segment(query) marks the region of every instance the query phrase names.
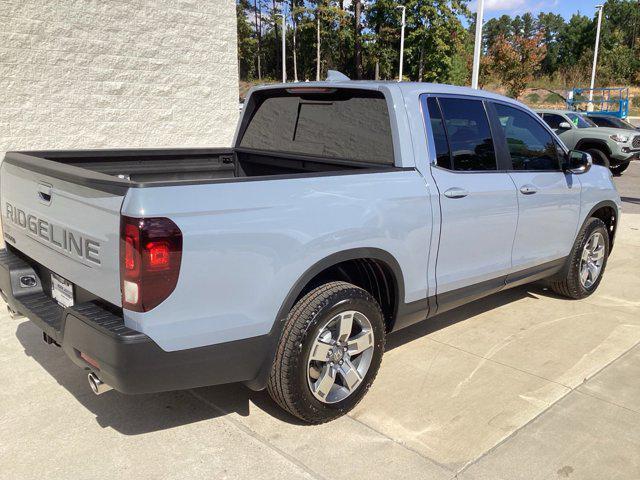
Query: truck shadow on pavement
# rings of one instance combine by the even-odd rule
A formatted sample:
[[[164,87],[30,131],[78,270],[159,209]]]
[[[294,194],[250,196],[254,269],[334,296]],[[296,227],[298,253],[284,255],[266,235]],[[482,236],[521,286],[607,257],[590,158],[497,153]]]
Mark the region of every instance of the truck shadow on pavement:
[[[389,351],[422,337],[473,317],[527,297],[537,299],[542,297],[559,298],[555,293],[539,284],[530,284],[500,292],[461,306],[393,333],[388,336],[385,350]]]
[[[137,435],[169,429],[233,414],[248,416],[252,406],[284,422],[301,425],[299,421],[282,410],[271,400],[266,391],[254,392],[239,384],[206,387],[190,390],[140,395],[125,395],[113,390],[97,397],[92,393],[87,383],[86,374],[69,360],[60,348],[43,344],[41,331],[28,320],[19,324],[15,335],[21,343],[27,356],[31,357],[81,404],[95,416],[98,424],[104,428],[111,428],[124,435]],[[539,298],[556,295],[538,285],[529,285],[498,293],[391,334],[387,340],[387,350],[391,350],[426,335],[485,312],[527,297]],[[50,408],[74,408],[68,404],[60,405],[60,399],[54,398]],[[47,395],[56,395],[55,389],[44,389],[42,402],[48,403]],[[34,390],[31,394],[38,395]]]

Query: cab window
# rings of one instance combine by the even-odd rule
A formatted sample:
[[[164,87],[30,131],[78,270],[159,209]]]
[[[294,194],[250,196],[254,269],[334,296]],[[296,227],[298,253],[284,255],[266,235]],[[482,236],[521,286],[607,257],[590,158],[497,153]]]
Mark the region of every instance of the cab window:
[[[564,122],[569,123],[565,118],[558,114],[554,114],[544,113],[543,115],[543,119],[548,126],[553,129],[556,130],[560,129],[560,124]]]
[[[451,153],[452,169],[459,171],[497,171],[496,157],[487,115],[482,101],[458,98],[443,97],[438,99],[440,106]]]
[[[451,157],[450,152],[449,145],[438,101],[435,97],[429,97],[427,100],[427,104],[430,120],[431,129],[434,139],[436,154],[436,162],[437,166],[448,169],[452,169]]]
[[[514,170],[529,170],[542,171],[549,170],[554,171],[560,169],[557,147],[552,135],[532,116],[522,110],[502,104],[495,104],[498,119],[505,135]]]
[[[567,116],[576,127],[581,129],[585,128],[598,127],[595,123],[586,117],[586,116],[574,113],[567,113]]]

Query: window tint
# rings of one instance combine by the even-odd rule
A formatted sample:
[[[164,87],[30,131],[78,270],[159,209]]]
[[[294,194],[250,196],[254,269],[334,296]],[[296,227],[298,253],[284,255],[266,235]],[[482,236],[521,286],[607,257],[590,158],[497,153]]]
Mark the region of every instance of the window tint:
[[[495,104],[496,111],[501,125],[504,131],[514,170],[559,170],[559,164],[556,145],[552,136],[534,117],[521,110],[501,104]]]
[[[615,127],[616,125],[613,121],[606,118],[600,117],[593,117],[592,120],[596,124],[601,127]]]
[[[240,142],[240,147],[276,152],[311,155],[371,163],[394,164],[392,136],[387,104],[383,94],[378,92],[358,90],[339,89],[334,92],[295,94],[289,94],[284,91],[268,91],[258,97],[258,104]]]
[[[637,127],[631,123],[626,120],[615,118],[614,120],[614,124],[621,128],[634,130],[638,128]]]
[[[560,123],[564,122],[568,123],[566,119],[560,115],[544,113],[543,119],[551,129],[560,129]]]
[[[496,160],[491,133],[487,116],[482,101],[452,98],[440,98],[440,102],[453,160],[453,170],[472,171],[497,170]]]
[[[443,168],[450,169],[452,168],[449,146],[440,110],[437,99],[433,97],[429,97],[427,100],[427,105],[429,114],[432,133],[434,138],[436,153],[437,165]]]
[[[597,126],[597,125],[584,115],[573,113],[566,113],[567,117],[571,120],[574,125],[579,128],[589,128]]]

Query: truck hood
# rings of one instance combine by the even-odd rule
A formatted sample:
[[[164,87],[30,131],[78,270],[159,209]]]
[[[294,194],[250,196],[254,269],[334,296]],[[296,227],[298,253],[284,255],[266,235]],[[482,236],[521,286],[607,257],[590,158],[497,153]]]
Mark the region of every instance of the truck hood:
[[[615,134],[618,135],[625,135],[631,138],[639,133],[638,131],[629,129],[622,129],[606,127],[591,127],[589,128],[579,129],[581,133],[589,132],[589,134],[599,135],[608,137]]]

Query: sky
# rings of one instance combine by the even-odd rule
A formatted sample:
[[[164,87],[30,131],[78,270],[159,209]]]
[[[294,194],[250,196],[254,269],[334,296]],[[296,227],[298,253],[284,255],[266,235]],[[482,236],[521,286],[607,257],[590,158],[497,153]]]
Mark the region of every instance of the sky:
[[[603,3],[603,0],[484,0],[484,16],[485,20],[507,14],[511,16],[520,15],[527,12],[537,15],[540,11],[557,13],[561,14],[565,19],[569,19],[573,13],[581,12],[581,14],[590,16],[594,14],[596,5]],[[472,12],[475,12],[477,7],[477,0],[473,0],[469,5]]]

